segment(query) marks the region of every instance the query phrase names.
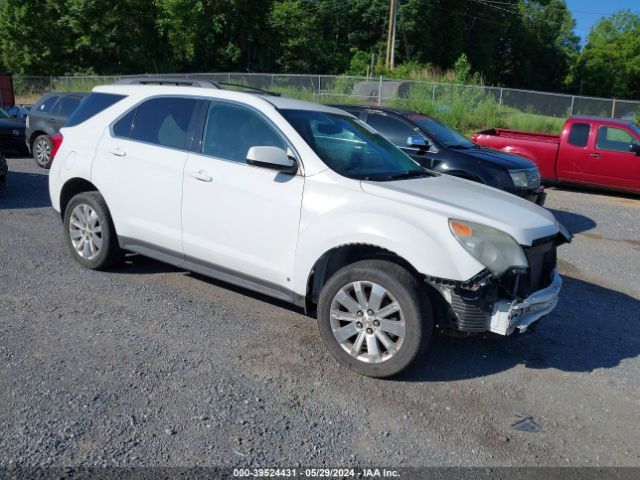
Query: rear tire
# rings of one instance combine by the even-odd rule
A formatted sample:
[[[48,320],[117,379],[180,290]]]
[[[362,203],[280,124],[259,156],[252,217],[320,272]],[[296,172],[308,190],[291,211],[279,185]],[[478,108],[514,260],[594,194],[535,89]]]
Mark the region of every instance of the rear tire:
[[[65,208],[64,222],[65,240],[73,258],[84,267],[96,270],[104,270],[124,261],[124,252],[119,246],[115,229],[107,205],[100,193],[93,191],[78,194],[73,197]]]
[[[49,135],[44,134],[37,137],[34,141],[32,147],[32,155],[38,166],[44,169],[50,169],[52,161],[51,158],[51,153],[52,145]]]
[[[336,272],[323,287],[318,304],[318,324],[320,333],[328,349],[337,361],[363,375],[381,378],[397,374],[408,367],[425,353],[431,338],[433,327],[433,314],[428,295],[417,279],[406,270],[395,263],[379,260],[364,260],[347,266]]]

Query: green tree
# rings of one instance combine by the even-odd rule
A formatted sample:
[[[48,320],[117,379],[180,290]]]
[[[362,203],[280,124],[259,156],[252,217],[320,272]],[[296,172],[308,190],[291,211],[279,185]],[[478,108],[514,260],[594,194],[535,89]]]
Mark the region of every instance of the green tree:
[[[260,1],[250,0],[154,0],[157,11],[157,27],[167,48],[169,56],[169,64],[178,70],[202,71],[221,70],[260,70],[271,66],[269,44],[271,39],[266,28],[266,21],[273,2],[269,0]]]
[[[536,89],[561,90],[565,87],[565,80],[579,52],[579,39],[574,33],[575,21],[563,0],[520,0],[517,5],[519,15],[511,14],[506,20],[505,41],[497,47],[500,60],[497,79],[499,83],[512,87],[519,87]]]
[[[64,6],[56,2],[35,0],[3,0],[0,4],[0,57],[6,68],[15,73],[22,74],[60,74],[66,72],[71,60],[67,53],[71,45],[64,31],[64,26],[59,20],[59,16]]]
[[[626,10],[617,13],[610,17],[601,19],[592,29],[588,37],[586,45],[580,55],[576,66],[570,78],[571,83],[577,88],[580,93],[607,97],[612,96],[627,98],[640,98],[640,16]]]

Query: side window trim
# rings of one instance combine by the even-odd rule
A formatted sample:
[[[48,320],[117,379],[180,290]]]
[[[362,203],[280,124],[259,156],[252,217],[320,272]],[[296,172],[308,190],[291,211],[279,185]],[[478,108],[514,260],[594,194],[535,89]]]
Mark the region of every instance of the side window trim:
[[[214,98],[210,98],[204,113],[204,118],[200,138],[198,142],[194,142],[194,147],[197,143],[200,147],[198,151],[193,150],[196,154],[217,160],[253,168],[245,162],[239,162],[209,154],[202,151],[204,144],[204,139],[206,124],[210,107],[214,104],[223,104],[232,105],[247,109],[254,113],[270,127],[274,130],[275,133],[283,142],[287,146],[288,152],[293,154],[300,167],[298,175],[302,174],[303,164],[300,156],[293,144],[275,123],[264,114],[253,106],[243,103],[225,99]]]

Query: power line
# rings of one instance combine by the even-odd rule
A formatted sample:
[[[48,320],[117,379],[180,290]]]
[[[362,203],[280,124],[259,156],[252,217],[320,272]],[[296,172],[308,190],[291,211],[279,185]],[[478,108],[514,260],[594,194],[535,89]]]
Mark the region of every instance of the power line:
[[[602,16],[611,16],[618,12],[609,13],[589,11],[576,10],[572,10],[567,7],[563,8],[561,7],[557,7],[541,5],[544,9],[548,9],[564,11],[568,11],[572,13],[576,13],[593,15]],[[487,6],[502,5],[516,7],[519,5],[517,3],[489,0],[483,0],[477,2],[487,4]],[[492,3],[494,5],[488,5]]]
[[[505,8],[490,4],[490,3],[480,0],[471,0],[476,3],[489,7],[499,10],[507,12],[512,14],[516,14],[520,13],[518,11]],[[508,4],[510,5],[514,5],[515,7],[515,4]]]

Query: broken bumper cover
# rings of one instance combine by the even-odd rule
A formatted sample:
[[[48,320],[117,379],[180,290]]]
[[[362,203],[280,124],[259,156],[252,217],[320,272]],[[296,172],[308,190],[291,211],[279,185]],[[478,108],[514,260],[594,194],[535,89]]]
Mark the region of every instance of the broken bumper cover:
[[[487,330],[502,335],[509,335],[517,329],[522,333],[531,325],[538,320],[552,311],[557,305],[562,284],[562,280],[556,268],[552,274],[552,281],[549,286],[532,294],[521,302],[504,300],[496,302],[488,324]]]

